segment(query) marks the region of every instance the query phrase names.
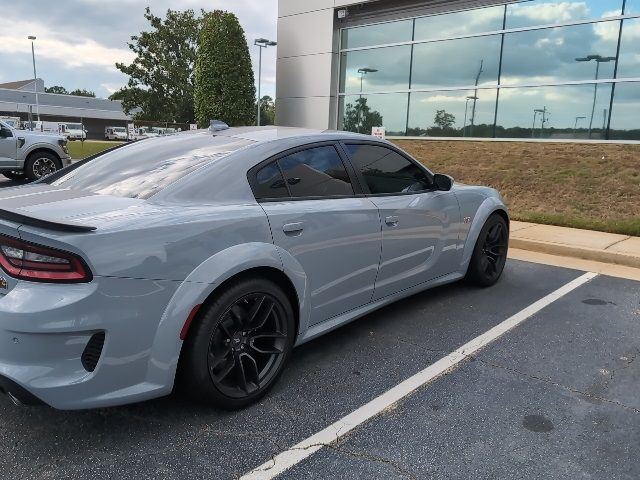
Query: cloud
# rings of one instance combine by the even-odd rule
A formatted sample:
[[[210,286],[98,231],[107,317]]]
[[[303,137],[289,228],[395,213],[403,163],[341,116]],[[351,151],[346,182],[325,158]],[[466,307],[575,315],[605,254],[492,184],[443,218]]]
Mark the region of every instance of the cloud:
[[[115,68],[115,62],[130,62],[134,57],[126,45],[132,36],[150,28],[143,16],[145,7],[150,4],[153,13],[163,17],[168,8],[179,10],[194,9],[197,13],[202,8],[208,11],[218,8],[230,11],[237,15],[245,31],[254,67],[257,68],[257,52],[252,40],[259,37],[276,38],[277,0],[184,0],[178,3],[168,0],[156,0],[152,3],[138,0],[65,0],[63,9],[59,3],[43,0],[33,0],[29,2],[14,2],[10,9],[5,9],[0,20],[0,64],[3,68],[4,82],[31,77],[30,43],[25,37],[30,34],[36,35],[36,58],[39,76],[43,77],[47,85],[58,84],[71,88],[75,87],[79,78],[86,83],[77,86],[95,91],[99,96],[106,96],[114,87],[118,88],[126,84],[126,77]],[[263,52],[263,92],[273,96],[275,92],[275,78],[276,48],[271,48]],[[10,79],[6,72],[11,72]]]

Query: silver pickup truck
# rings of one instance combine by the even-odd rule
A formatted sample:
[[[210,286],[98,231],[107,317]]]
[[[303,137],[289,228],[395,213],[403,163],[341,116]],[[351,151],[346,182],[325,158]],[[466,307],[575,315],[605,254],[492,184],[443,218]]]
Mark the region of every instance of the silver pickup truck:
[[[0,173],[11,180],[36,180],[70,164],[71,160],[68,151],[66,138],[61,135],[51,134],[25,130],[16,130],[4,122],[0,121]]]

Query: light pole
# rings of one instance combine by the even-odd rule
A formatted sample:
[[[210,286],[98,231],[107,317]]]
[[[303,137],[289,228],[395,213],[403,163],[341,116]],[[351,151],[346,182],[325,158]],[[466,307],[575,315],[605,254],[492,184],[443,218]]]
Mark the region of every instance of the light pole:
[[[539,138],[543,138],[542,137],[544,131],[544,127],[547,120],[547,114],[549,113],[545,106],[543,109],[534,109],[534,117],[532,131],[532,138],[536,137],[535,136],[535,127],[537,116],[538,113],[542,114],[541,130]]]
[[[270,46],[276,46],[278,42],[271,41],[267,39],[263,38],[259,38],[254,41],[254,45],[259,47],[259,56],[258,79],[258,87],[257,98],[258,96],[257,105],[257,126],[260,126],[261,104],[261,66],[262,50]]]
[[[475,119],[477,100],[479,99],[478,94],[478,89],[477,87],[479,83],[480,78],[483,72],[483,64],[484,60],[482,59],[480,63],[479,69],[476,77],[475,84],[476,88],[474,92],[473,98],[473,102],[472,111],[470,122],[470,137],[473,137],[473,131],[475,123]]]
[[[588,138],[591,139],[592,137],[592,130],[595,111],[595,108],[597,97],[599,73],[600,63],[606,63],[614,61],[618,58],[614,57],[604,57],[597,54],[593,54],[586,57],[575,58],[577,62],[588,62],[592,61],[592,60],[596,62],[596,67],[595,78],[596,82],[594,86],[594,93],[592,109],[590,120]]]
[[[470,100],[478,101],[478,97],[474,95],[472,96],[467,96],[466,99],[465,110],[465,114],[463,128],[463,137],[466,137],[466,129],[468,110],[468,104]]]
[[[364,75],[368,74],[369,73],[373,73],[378,72],[378,70],[374,68],[367,67],[363,67],[357,70],[360,75],[360,97],[362,96],[363,86],[363,81]]]
[[[27,39],[31,40],[32,46],[32,58],[33,62],[34,82],[34,88],[36,104],[36,108],[37,120],[40,121],[39,112],[39,103],[37,87],[37,79],[35,59],[34,42],[36,40],[36,36],[29,35]]]
[[[582,120],[586,119],[586,117],[584,116],[577,116],[575,119],[574,127],[573,132],[574,138],[576,138],[576,134],[577,126],[579,121]]]

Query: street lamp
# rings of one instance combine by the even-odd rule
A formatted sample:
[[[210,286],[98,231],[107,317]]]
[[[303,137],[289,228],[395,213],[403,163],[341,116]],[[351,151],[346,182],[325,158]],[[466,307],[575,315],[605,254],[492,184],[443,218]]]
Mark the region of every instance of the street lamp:
[[[40,121],[39,112],[39,103],[37,87],[37,79],[35,59],[34,44],[35,39],[36,41],[36,36],[31,35],[26,38],[31,41],[32,45],[32,58],[33,62],[34,82],[34,88],[36,104],[36,108],[37,120]]]
[[[259,57],[258,80],[258,89],[257,114],[257,126],[260,126],[260,118],[261,110],[260,112],[261,104],[261,66],[262,50],[270,46],[276,46],[278,42],[271,41],[267,39],[263,38],[259,38],[254,41],[255,46],[259,47]]]
[[[532,131],[532,138],[534,138],[535,134],[535,126],[538,112],[542,114],[541,131],[539,138],[543,138],[542,137],[544,130],[545,123],[547,122],[547,114],[549,113],[546,107],[546,106],[542,109],[534,109],[534,117]]]
[[[366,67],[362,67],[356,72],[360,73],[360,94],[362,94],[363,88],[363,81],[364,75],[368,74],[369,73],[373,73],[378,72],[378,70],[374,68]]]
[[[604,57],[600,55],[596,54],[592,54],[585,57],[581,57],[574,59],[578,62],[585,62],[596,61],[596,67],[595,78],[596,82],[594,86],[594,93],[592,109],[590,120],[588,138],[591,139],[592,137],[592,132],[593,122],[595,111],[595,106],[597,97],[599,73],[600,63],[608,63],[617,59],[617,57]]]
[[[576,137],[576,133],[578,122],[587,118],[588,117],[582,116],[577,116],[575,119],[574,128],[573,130],[574,138]]]
[[[472,94],[472,96],[467,96],[466,99],[465,110],[465,114],[463,128],[463,137],[466,137],[466,129],[468,110],[468,104],[470,100],[472,100],[476,101],[480,98]]]

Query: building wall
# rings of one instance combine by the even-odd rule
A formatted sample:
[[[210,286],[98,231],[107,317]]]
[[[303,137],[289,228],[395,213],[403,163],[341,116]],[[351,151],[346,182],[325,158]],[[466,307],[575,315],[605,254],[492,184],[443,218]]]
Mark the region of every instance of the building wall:
[[[277,122],[286,125],[321,128],[343,128],[369,134],[372,125],[383,124],[391,135],[425,137],[461,137],[600,140],[640,140],[640,58],[636,50],[640,40],[640,0],[583,0],[574,3],[555,0],[451,0],[377,0],[366,2],[335,0],[300,2],[280,0],[278,33]],[[337,19],[336,9],[348,7],[347,19]]]
[[[325,129],[329,127],[329,117],[335,116],[336,92],[334,85],[333,65],[337,64],[337,46],[334,41],[333,23],[334,13],[334,0],[280,0],[278,10],[278,41],[276,95],[276,123],[280,125]]]
[[[367,4],[410,4],[415,6],[416,1],[344,0],[279,0],[278,9],[278,37],[276,99],[276,124],[286,126],[295,126],[322,129],[337,129],[339,46],[339,29],[352,20],[338,21],[336,17],[336,9]],[[484,4],[488,1],[455,0],[446,2],[441,0],[424,0],[416,3],[423,9],[426,3],[432,11],[447,9],[446,4]],[[381,14],[377,13],[376,18],[394,18],[395,12]]]

